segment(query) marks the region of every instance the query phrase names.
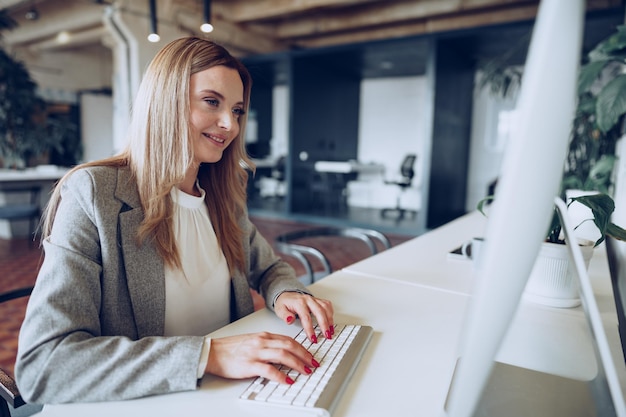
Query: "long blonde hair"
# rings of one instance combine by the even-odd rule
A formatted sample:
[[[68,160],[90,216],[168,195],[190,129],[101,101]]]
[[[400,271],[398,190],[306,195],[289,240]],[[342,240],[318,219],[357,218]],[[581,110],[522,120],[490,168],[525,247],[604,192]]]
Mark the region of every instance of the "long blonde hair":
[[[194,158],[190,125],[189,87],[191,75],[215,66],[224,66],[238,70],[244,89],[244,109],[248,109],[252,81],[247,69],[223,47],[208,40],[192,37],[173,40],[157,53],[148,67],[140,85],[134,104],[128,134],[128,143],[125,149],[117,156],[80,165],[71,170],[56,187],[45,214],[42,238],[49,236],[60,199],[60,185],[73,171],[90,166],[128,166],[137,184],[141,204],[144,211],[144,219],[137,232],[138,243],[152,241],[167,265],[177,266],[181,264],[171,222],[173,208],[170,190],[182,181]],[[253,165],[246,153],[244,140],[246,115],[239,117],[240,133],[225,151],[220,162],[200,165],[198,176],[200,185],[206,192],[205,200],[214,229],[231,271],[236,268],[243,270],[245,263],[242,243],[243,233],[239,224],[240,215],[245,214],[247,174],[245,167],[253,169]]]

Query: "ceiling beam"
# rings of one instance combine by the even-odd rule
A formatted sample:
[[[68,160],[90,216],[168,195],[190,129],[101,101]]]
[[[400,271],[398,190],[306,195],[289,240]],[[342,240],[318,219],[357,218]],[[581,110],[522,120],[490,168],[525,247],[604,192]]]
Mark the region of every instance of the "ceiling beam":
[[[536,7],[538,0],[473,0],[469,1],[453,0],[421,0],[423,1],[401,2],[378,4],[360,8],[357,12],[349,9],[336,11],[332,16],[320,15],[301,19],[295,18],[289,21],[278,25],[276,31],[279,39],[293,39],[322,36],[326,34],[340,33],[363,29],[370,31],[391,24],[395,25],[407,23],[413,24],[444,16],[456,15],[474,11],[486,10],[493,11],[496,4],[507,9],[516,9],[530,5]],[[501,5],[507,3],[505,7]]]
[[[288,16],[306,14],[316,10],[327,8],[338,7],[361,6],[367,3],[382,2],[387,2],[390,0],[301,0],[297,1],[291,0],[255,0],[255,1],[225,3],[223,11],[229,20],[240,23],[284,18]]]
[[[27,20],[19,15],[17,19],[18,25],[15,29],[3,33],[3,37],[6,44],[13,46],[17,46],[30,43],[44,39],[55,37],[61,31],[78,31],[96,26],[101,25],[104,13],[104,6],[95,4],[90,2],[83,1],[73,3],[67,2],[64,8],[39,8],[40,16],[39,20],[31,21]]]
[[[259,33],[244,30],[238,25],[222,20],[214,19],[213,24],[215,28],[213,32],[208,35],[205,34],[199,35],[199,28],[202,22],[201,16],[180,11],[175,18],[179,24],[185,29],[199,36],[206,36],[218,43],[230,48],[235,48],[245,54],[257,54],[270,53],[286,49],[288,44],[276,40]]]

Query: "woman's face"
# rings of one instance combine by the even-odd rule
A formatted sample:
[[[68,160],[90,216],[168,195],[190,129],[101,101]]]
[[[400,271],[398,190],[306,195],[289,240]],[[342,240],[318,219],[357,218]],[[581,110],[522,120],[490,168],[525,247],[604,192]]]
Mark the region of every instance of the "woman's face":
[[[239,118],[244,114],[243,91],[243,83],[237,70],[222,66],[216,66],[193,74],[190,79],[190,94],[191,128],[195,159],[195,163],[214,163],[221,159],[224,151],[239,133]]]

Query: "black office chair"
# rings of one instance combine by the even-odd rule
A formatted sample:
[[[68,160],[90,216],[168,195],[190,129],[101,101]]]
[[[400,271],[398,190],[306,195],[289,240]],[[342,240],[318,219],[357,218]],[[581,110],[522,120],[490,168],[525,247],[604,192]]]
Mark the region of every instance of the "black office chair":
[[[337,237],[354,238],[364,243],[368,248],[371,255],[378,253],[380,245],[383,249],[387,249],[391,247],[390,242],[386,236],[376,230],[352,227],[345,228],[339,227],[321,227],[285,233],[276,237],[275,244],[277,251],[281,252],[298,260],[305,270],[305,275],[299,278],[306,284],[310,284],[332,273],[333,269],[327,256],[320,250],[312,245],[315,243],[309,241],[307,245],[306,239],[328,237]],[[317,271],[314,263],[321,264],[321,271]],[[310,262],[312,258],[314,262]]]
[[[402,195],[412,184],[413,179],[415,175],[414,166],[416,159],[416,154],[407,154],[405,157],[401,165],[400,170],[401,178],[396,181],[385,181],[385,184],[397,185],[400,189],[397,197],[396,206],[392,208],[384,208],[381,212],[381,216],[385,218],[393,214],[399,220],[403,219],[408,212],[414,219],[417,214],[417,211],[404,208],[401,207],[401,199]]]
[[[21,396],[14,379],[4,370],[0,368],[0,417],[26,417],[37,413],[42,410],[42,405],[32,404],[26,404]],[[24,287],[0,294],[0,304],[23,297],[29,296],[32,291],[33,287]]]
[[[38,184],[26,187],[3,187],[1,190],[7,198],[9,195],[28,194],[28,202],[20,203],[8,203],[0,207],[0,219],[9,221],[20,220],[29,220],[29,226],[30,246],[32,246],[40,219],[41,213],[39,201],[41,188]]]

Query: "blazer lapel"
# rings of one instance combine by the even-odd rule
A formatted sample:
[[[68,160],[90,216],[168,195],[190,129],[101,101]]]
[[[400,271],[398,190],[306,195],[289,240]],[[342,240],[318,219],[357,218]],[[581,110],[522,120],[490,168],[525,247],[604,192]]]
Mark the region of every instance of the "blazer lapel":
[[[118,174],[116,197],[124,203],[119,216],[119,238],[127,282],[139,338],[154,335],[163,335],[164,329],[165,305],[165,289],[164,266],[163,261],[152,244],[148,243],[137,245],[135,237],[136,232],[144,217],[143,211],[140,204],[135,182],[129,181],[130,173],[125,169],[119,169]]]

